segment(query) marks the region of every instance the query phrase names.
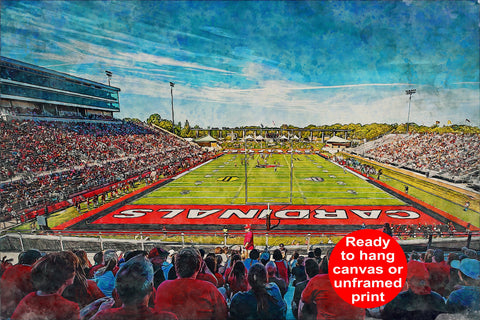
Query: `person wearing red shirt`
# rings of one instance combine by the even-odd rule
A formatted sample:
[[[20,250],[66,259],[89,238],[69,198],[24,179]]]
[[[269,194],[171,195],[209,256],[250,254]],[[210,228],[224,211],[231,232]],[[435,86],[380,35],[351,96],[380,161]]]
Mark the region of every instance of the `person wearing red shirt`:
[[[446,297],[446,288],[449,282],[450,278],[450,266],[446,263],[443,250],[439,249],[435,249],[433,256],[433,262],[429,263],[425,263],[425,267],[426,267],[429,273],[429,282],[432,290],[440,294],[441,296]]]
[[[34,290],[31,280],[31,275],[32,265],[41,257],[41,253],[37,250],[30,250],[23,252],[19,255],[19,263],[7,269],[2,276],[0,282],[0,296],[1,318],[9,318],[13,313],[20,301],[28,294]]]
[[[326,274],[319,274],[310,279],[303,292],[302,291],[301,300],[306,304],[316,303],[317,312],[316,320],[323,319],[336,319],[341,320],[348,319],[350,320],[365,319],[365,309],[356,307],[343,300],[335,291],[330,281],[328,273]],[[332,249],[330,249],[325,258],[323,263],[327,263],[331,253]]]
[[[201,319],[226,319],[228,315],[227,306],[225,299],[216,287],[212,284],[208,282],[196,279],[196,277],[200,269],[202,260],[199,251],[191,246],[180,250],[175,259],[175,268],[178,278],[174,280],[167,280],[161,283],[157,289],[155,301],[155,310],[158,312],[165,311],[175,313],[179,319],[188,319],[192,320]]]
[[[244,249],[246,250],[245,257],[247,257],[249,256],[249,252],[254,249],[254,242],[253,233],[251,230],[250,224],[249,226],[248,223],[245,227],[245,231],[246,233],[244,239]]]
[[[80,309],[77,303],[67,300],[61,296],[65,288],[73,283],[76,270],[75,268],[76,256],[71,252],[65,251],[49,254],[41,259],[32,267],[31,277],[33,285],[38,291],[32,292],[22,299],[17,307],[11,317],[12,320],[25,320],[38,319],[61,320],[80,320]]]

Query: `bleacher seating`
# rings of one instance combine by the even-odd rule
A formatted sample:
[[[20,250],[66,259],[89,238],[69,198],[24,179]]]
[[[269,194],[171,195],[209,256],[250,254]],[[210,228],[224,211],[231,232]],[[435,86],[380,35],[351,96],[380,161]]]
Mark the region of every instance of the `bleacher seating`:
[[[68,199],[71,194],[118,181],[147,172],[155,171],[160,175],[171,175],[183,168],[192,166],[205,160],[210,155],[197,145],[193,145],[178,137],[165,132],[128,122],[114,122],[110,123],[94,122],[75,122],[18,120],[0,121],[0,204],[0,211],[3,215],[39,205],[43,205]]]

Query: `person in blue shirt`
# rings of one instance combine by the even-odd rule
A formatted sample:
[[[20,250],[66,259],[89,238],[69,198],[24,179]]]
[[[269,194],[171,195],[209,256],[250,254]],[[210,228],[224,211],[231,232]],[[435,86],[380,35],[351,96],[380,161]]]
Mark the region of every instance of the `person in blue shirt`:
[[[259,260],[260,254],[258,250],[256,249],[252,249],[249,254],[249,258],[248,258],[244,260],[244,264],[248,272],[251,266],[255,264],[260,262]]]
[[[286,302],[282,299],[280,291],[277,285],[273,283],[267,283],[267,273],[265,267],[260,262],[251,266],[248,275],[248,281],[252,290],[244,292],[239,292],[234,295],[231,301],[230,308],[230,318],[233,320],[243,320],[266,319],[279,320],[286,319],[286,313],[287,307]]]
[[[450,312],[465,312],[469,313],[474,312],[480,313],[480,261],[474,259],[466,258],[459,262],[458,260],[452,261],[452,267],[456,268],[459,263],[458,274],[462,283],[465,285],[460,288],[450,293],[447,302],[447,306]]]

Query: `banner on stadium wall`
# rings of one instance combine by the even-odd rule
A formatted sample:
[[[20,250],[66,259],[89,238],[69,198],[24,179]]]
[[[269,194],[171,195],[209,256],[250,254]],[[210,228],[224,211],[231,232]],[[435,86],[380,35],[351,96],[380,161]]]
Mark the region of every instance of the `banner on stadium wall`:
[[[196,225],[237,225],[246,223],[264,225],[268,215],[274,221],[280,220],[282,225],[316,225],[320,224],[327,225],[352,224],[382,224],[387,222],[391,224],[416,224],[422,223],[432,224],[440,222],[412,206],[347,206],[289,205],[272,205],[268,208],[264,205],[127,205],[92,222],[92,224],[141,224]]]

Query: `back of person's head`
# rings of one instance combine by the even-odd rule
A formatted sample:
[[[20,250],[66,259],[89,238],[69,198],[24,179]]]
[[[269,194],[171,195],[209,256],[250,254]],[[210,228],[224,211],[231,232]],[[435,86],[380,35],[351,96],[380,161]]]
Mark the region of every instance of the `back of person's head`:
[[[308,258],[315,258],[314,252],[313,251],[309,251],[307,255]]]
[[[410,290],[414,293],[419,295],[423,295],[430,294],[431,290],[428,279],[429,279],[429,273],[424,263],[418,261],[412,260],[407,263],[407,281]]]
[[[274,276],[277,270],[277,268],[274,262],[273,261],[269,261],[265,266],[265,268],[269,277],[270,277]]]
[[[182,248],[177,254],[175,260],[175,270],[179,278],[187,278],[191,277],[200,270],[201,262],[202,261],[200,253],[198,250],[192,247],[188,247],[186,248]]]
[[[300,255],[299,254],[296,250],[293,254],[293,259],[298,259]]]
[[[267,265],[265,264],[270,261],[271,256],[269,250],[268,252],[268,248],[265,248],[263,252],[262,252],[260,256],[260,260],[263,265]]]
[[[305,258],[303,256],[299,256],[297,259],[297,261],[296,265],[299,266],[303,266],[304,264]]]
[[[233,267],[233,266],[237,261],[241,261],[242,259],[240,255],[238,254],[233,254],[232,258],[231,259],[231,267]]]
[[[103,252],[101,251],[99,252],[98,252],[94,255],[93,259],[95,263],[96,264],[98,265],[103,263]]]
[[[129,305],[136,305],[142,303],[145,297],[152,292],[153,286],[153,279],[154,273],[152,264],[146,257],[146,255],[140,254],[131,258],[120,267],[115,279],[115,286],[118,294],[124,304]]]
[[[139,255],[146,257],[147,257],[148,253],[147,251],[143,250],[133,250],[135,251],[130,251],[126,252],[124,256],[125,262],[126,262],[135,257]]]
[[[259,251],[256,249],[252,249],[249,254],[249,258],[253,260],[258,260],[260,255]]]
[[[83,269],[85,269],[89,267],[89,263],[87,254],[85,250],[72,250],[72,252],[76,255],[79,260],[80,266]]]
[[[327,253],[323,258],[320,263],[319,269],[322,273],[327,274],[328,272],[328,266],[330,257],[332,252],[334,248],[335,247],[332,247],[327,250]]]
[[[19,264],[28,265],[33,265],[42,255],[39,250],[33,249],[31,249],[24,252],[20,253],[19,258]]]
[[[204,259],[206,265],[211,272],[214,273],[216,272],[216,260],[214,256],[210,256],[206,255],[208,256]]]
[[[205,250],[202,248],[199,249],[199,250],[201,258],[203,259],[205,256]]]
[[[206,257],[214,257],[217,255],[213,252],[208,252],[210,253],[207,253]]]
[[[257,311],[262,312],[263,310],[267,310],[268,306],[268,300],[271,298],[267,291],[265,286],[267,282],[267,274],[264,264],[256,264],[251,266],[249,270],[248,277],[248,281],[254,293],[257,300]]]
[[[430,263],[433,262],[433,258],[434,250],[432,249],[428,249],[425,253],[424,262]]]
[[[313,252],[314,252],[315,259],[316,258],[320,258],[322,254],[322,252],[321,248],[317,247],[318,248],[315,248]]]
[[[313,278],[315,275],[319,274],[319,265],[315,259],[311,258],[310,258],[305,261],[305,271],[307,275],[309,278]]]
[[[243,262],[241,261],[236,261],[234,265],[231,272],[232,276],[233,276],[238,279],[242,279],[245,277],[246,273],[246,268]]]
[[[107,264],[109,260],[114,260],[116,264],[118,260],[118,256],[115,250],[109,249],[110,250],[106,250],[103,254],[103,258],[104,264]]]
[[[36,262],[32,269],[31,275],[31,279],[34,287],[44,293],[51,294],[57,292],[70,278],[73,284],[73,278],[76,271],[76,266],[78,263],[78,258],[72,252],[66,251],[59,252],[51,253]]]
[[[275,249],[273,253],[273,259],[276,260],[282,260],[283,258],[282,254],[280,250],[281,249]]]
[[[445,260],[444,255],[444,251],[441,249],[435,249],[433,255],[433,256],[435,260],[435,262],[443,262]]]

